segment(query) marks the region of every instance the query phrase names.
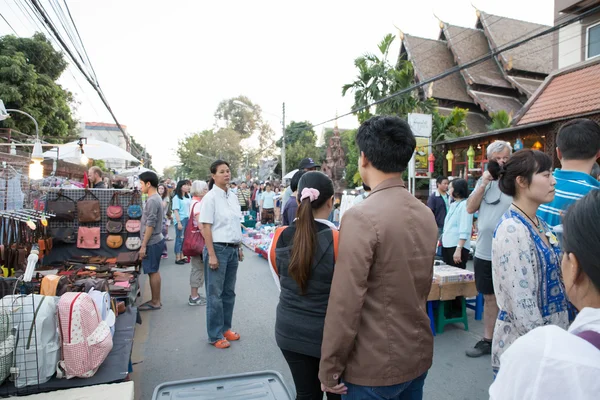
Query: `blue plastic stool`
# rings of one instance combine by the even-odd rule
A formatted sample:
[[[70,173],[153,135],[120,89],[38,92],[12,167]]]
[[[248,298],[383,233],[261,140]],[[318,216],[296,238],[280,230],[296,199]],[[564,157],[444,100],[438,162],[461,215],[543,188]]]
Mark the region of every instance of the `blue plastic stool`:
[[[478,292],[478,294],[475,298],[466,300],[466,307],[475,311],[475,320],[480,320],[482,319],[484,303],[484,298],[482,294]]]
[[[430,326],[433,336],[436,336],[433,307],[433,302],[435,301],[427,301],[427,310],[428,316],[430,320]]]

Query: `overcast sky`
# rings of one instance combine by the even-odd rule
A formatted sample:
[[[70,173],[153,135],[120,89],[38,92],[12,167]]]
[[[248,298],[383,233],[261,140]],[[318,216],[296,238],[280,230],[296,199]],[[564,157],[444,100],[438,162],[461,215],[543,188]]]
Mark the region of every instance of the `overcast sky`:
[[[214,112],[220,100],[243,94],[262,107],[265,117],[279,134],[282,102],[286,102],[286,120],[307,120],[315,124],[349,111],[353,102],[351,94],[344,99],[341,95],[342,85],[353,81],[356,74],[353,61],[364,52],[377,52],[376,46],[386,33],[398,33],[394,25],[412,35],[436,39],[440,31],[436,17],[455,25],[474,27],[476,16],[472,4],[491,14],[553,25],[553,1],[549,0],[426,0],[314,1],[290,2],[271,0],[242,1],[157,0],[67,0],[100,83],[118,119],[139,142],[147,146],[158,171],[178,162],[176,155],[177,140],[192,132],[210,128],[214,125]],[[63,75],[60,82],[74,93],[80,104],[76,117],[84,121],[112,122],[110,116],[82,76],[72,68],[77,84],[69,72]],[[33,24],[21,13],[14,0],[5,0],[0,6],[1,12],[21,36],[30,36],[35,30]],[[341,128],[357,127],[355,116],[349,116],[338,121]],[[0,34],[13,32],[0,20]],[[401,43],[396,38],[393,60],[397,55]],[[41,0],[48,7],[48,0]]]

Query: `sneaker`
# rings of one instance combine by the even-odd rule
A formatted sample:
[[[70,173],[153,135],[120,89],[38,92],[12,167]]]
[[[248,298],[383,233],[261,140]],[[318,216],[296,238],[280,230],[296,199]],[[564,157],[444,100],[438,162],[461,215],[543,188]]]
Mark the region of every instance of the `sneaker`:
[[[478,342],[477,343],[472,350],[470,349],[466,351],[466,355],[469,357],[476,358],[485,355],[491,354],[491,352],[492,342],[486,340],[482,340]]]
[[[164,254],[160,257],[163,259],[168,259],[168,255],[164,255]]]
[[[231,330],[226,331],[223,336],[229,341],[236,341],[240,339],[240,335],[237,333]]]
[[[185,261],[183,260],[179,260],[175,261],[175,264],[180,265],[184,265],[185,263]]]
[[[188,300],[188,304],[191,306],[203,306],[207,304],[207,303],[206,299],[201,296],[198,297],[194,299],[190,296]]]
[[[225,349],[230,347],[230,343],[226,340],[224,339],[220,339],[222,340],[219,340],[214,343],[212,343],[213,346],[219,349]]]

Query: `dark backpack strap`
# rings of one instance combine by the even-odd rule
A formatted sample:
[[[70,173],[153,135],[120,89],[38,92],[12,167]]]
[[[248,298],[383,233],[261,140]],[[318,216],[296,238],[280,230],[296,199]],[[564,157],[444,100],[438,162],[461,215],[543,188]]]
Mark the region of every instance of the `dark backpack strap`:
[[[590,343],[591,344],[599,350],[600,350],[600,333],[593,331],[584,331],[576,334],[576,336],[577,336]]]

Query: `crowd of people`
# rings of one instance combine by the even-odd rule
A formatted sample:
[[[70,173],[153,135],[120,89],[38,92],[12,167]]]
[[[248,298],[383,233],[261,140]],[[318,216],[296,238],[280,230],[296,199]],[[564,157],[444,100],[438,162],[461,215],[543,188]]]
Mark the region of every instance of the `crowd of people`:
[[[232,327],[238,264],[244,259],[240,223],[242,212],[255,210],[268,222],[275,222],[278,200],[283,226],[277,229],[269,253],[269,263],[279,278],[281,291],[275,322],[275,339],[292,373],[298,399],[322,399],[324,391],[329,399],[422,399],[424,383],[433,360],[433,337],[426,308],[438,243],[445,263],[466,269],[472,230],[476,218],[477,239],[473,264],[477,289],[484,295],[484,337],[465,353],[471,358],[490,354],[494,381],[489,394],[494,399],[551,398],[596,398],[600,385],[595,376],[600,370],[600,231],[600,182],[590,174],[600,155],[600,127],[593,121],[582,119],[568,122],[558,132],[557,145],[561,168],[552,171],[553,161],[543,152],[526,149],[513,153],[510,144],[498,140],[487,147],[488,166],[470,194],[467,180],[439,177],[436,190],[426,205],[408,192],[402,177],[417,144],[408,124],[398,117],[373,117],[361,125],[355,139],[360,152],[358,167],[366,191],[344,215],[340,231],[331,218],[336,209],[333,182],[308,158],[282,194],[270,184],[233,185],[229,163],[219,160],[212,163],[210,183],[179,181],[169,208],[153,173],[141,174],[142,190],[149,195],[144,211],[142,256],[144,272],[149,274],[153,297],[144,309],[161,308],[158,266],[164,247],[165,207],[172,210],[177,230],[175,252],[179,264],[184,258],[179,241],[187,223],[201,230],[204,241],[202,256],[192,257],[190,305],[206,305],[208,342],[222,350],[241,337]],[[206,297],[198,293],[204,284]]]

